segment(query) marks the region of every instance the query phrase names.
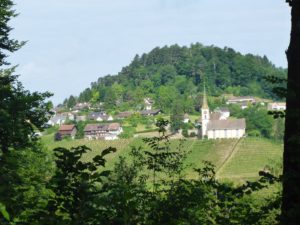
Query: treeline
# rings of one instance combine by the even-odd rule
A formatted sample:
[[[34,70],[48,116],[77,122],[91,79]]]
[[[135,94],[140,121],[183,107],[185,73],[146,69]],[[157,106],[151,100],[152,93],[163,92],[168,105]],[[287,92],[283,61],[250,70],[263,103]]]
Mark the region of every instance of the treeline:
[[[206,84],[208,92],[210,96],[220,96],[225,93],[232,94],[238,96],[247,95],[251,95],[264,98],[276,99],[277,97],[272,91],[272,84],[264,78],[267,76],[286,77],[286,70],[281,68],[277,68],[265,57],[255,56],[251,54],[244,55],[232,49],[226,47],[222,49],[214,46],[203,46],[200,42],[186,47],[182,47],[175,45],[155,48],[149,53],[135,56],[132,62],[116,75],[108,75],[104,77],[100,77],[97,82],[93,82],[90,88],[85,89],[78,97],[72,96],[64,102],[69,108],[77,102],[104,102],[106,109],[124,109],[141,107],[145,96],[153,98],[156,102],[156,106],[166,111],[170,111],[172,105],[175,100],[181,100],[186,104],[187,111],[194,110],[195,106],[199,105],[199,93],[202,91],[204,79]]]

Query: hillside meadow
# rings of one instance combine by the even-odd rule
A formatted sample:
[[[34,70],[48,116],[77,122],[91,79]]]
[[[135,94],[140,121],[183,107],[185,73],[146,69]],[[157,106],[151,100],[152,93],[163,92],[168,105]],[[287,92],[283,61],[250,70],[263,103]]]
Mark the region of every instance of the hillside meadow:
[[[283,147],[282,143],[273,141],[268,139],[247,137],[239,140],[234,139],[214,140],[208,140],[188,139],[183,141],[182,146],[188,153],[184,163],[187,167],[184,172],[187,178],[192,179],[197,177],[197,173],[193,170],[202,166],[204,161],[210,161],[216,166],[216,177],[221,180],[237,183],[241,183],[247,180],[254,180],[258,178],[258,172],[267,168],[269,169],[275,167],[280,170],[279,162],[282,159]],[[120,157],[125,157],[130,161],[130,151],[132,147],[141,147],[142,150],[146,150],[150,148],[144,144],[141,138],[122,139],[113,141],[95,140],[90,141],[81,139],[70,140],[66,139],[56,143],[53,139],[53,135],[46,135],[42,137],[42,141],[49,150],[59,147],[69,148],[81,145],[85,145],[91,149],[91,151],[84,155],[83,160],[88,161],[98,154],[107,147],[113,147],[117,148],[117,152],[109,154],[106,158],[107,162],[106,168],[111,169]],[[180,143],[180,140],[170,140],[171,148],[174,149],[178,147]]]

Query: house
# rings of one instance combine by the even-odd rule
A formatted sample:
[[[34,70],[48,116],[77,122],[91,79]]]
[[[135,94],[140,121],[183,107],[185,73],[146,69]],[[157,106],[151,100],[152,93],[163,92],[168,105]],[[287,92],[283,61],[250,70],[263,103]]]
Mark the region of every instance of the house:
[[[75,119],[75,114],[74,114],[70,112],[67,114],[67,117],[69,120],[74,121]]]
[[[61,125],[65,123],[67,119],[67,115],[61,114],[57,114],[55,115],[51,118],[50,119],[47,123],[48,125],[53,126],[57,125]]]
[[[59,113],[65,110],[65,107],[61,104],[57,105],[55,108],[51,109],[56,112],[54,113]]]
[[[89,109],[91,107],[91,103],[85,102],[83,103],[78,103],[74,106],[72,110],[75,112],[78,112],[85,109]]]
[[[87,124],[85,128],[84,129],[84,134],[86,139],[90,140],[97,139],[110,140],[114,140],[118,139],[118,135],[122,133],[124,131],[119,123],[111,123],[109,124]]]
[[[210,120],[220,120],[222,115],[220,112],[212,112],[210,115]]]
[[[86,121],[86,116],[84,115],[78,116],[80,115],[76,115],[75,117],[75,121],[78,122],[82,121]]]
[[[128,111],[124,111],[126,112],[120,112],[116,117],[119,119],[125,119],[131,116],[133,113]]]
[[[65,137],[72,137],[70,138],[74,139],[77,132],[77,130],[75,126],[76,125],[61,125],[58,132],[61,136],[62,138]]]
[[[151,110],[154,103],[154,102],[150,97],[149,99],[148,97],[144,99],[145,107],[146,110]]]
[[[102,109],[103,109],[103,102],[97,102],[99,103],[95,103],[90,106],[91,111],[92,110],[96,110],[98,111]]]
[[[113,117],[111,115],[107,115],[106,112],[102,111],[100,112],[93,112],[89,114],[89,118],[90,120],[103,121],[113,121]]]
[[[183,121],[181,122],[185,123],[189,123],[190,119],[188,114],[186,112],[183,117]]]
[[[199,135],[203,138],[207,137],[208,139],[229,138],[240,138],[244,136],[245,134],[246,126],[246,122],[244,118],[240,119],[231,119],[223,117],[222,116],[222,112],[220,112],[220,110],[217,112],[210,113],[209,107],[208,106],[206,96],[205,89],[204,87],[203,103],[201,109],[201,129],[199,129],[198,137]]]
[[[70,120],[74,121],[75,119],[75,114],[70,112],[64,112],[60,114],[61,116],[65,117],[69,120]]]
[[[274,103],[269,103],[268,106],[268,110],[272,110],[277,111],[286,110],[286,103],[284,102],[272,102]]]
[[[238,97],[234,96],[234,97],[229,98],[226,103],[227,104],[235,104],[248,103],[255,104],[256,102],[255,98],[251,96],[242,96]]]
[[[161,113],[161,110],[159,109],[155,109],[151,110],[144,110],[140,111],[140,114],[143,116],[153,116],[157,115]]]
[[[245,102],[241,102],[240,105],[241,109],[243,110],[247,108],[248,108],[249,104],[251,104],[251,103],[244,101]]]
[[[210,120],[208,124],[207,125],[207,137],[208,139],[227,138],[241,138],[245,135],[245,131],[246,123],[244,118],[240,119],[236,119],[218,120]]]
[[[254,97],[250,96],[245,96],[235,97],[236,96],[229,98],[226,103],[227,104],[236,104],[240,105],[241,109],[245,109],[250,105],[256,104],[256,99]]]
[[[218,119],[222,120],[225,120],[229,118],[230,116],[230,112],[228,108],[226,107],[220,107],[222,108],[218,108],[213,111],[216,112],[220,113],[220,118]]]

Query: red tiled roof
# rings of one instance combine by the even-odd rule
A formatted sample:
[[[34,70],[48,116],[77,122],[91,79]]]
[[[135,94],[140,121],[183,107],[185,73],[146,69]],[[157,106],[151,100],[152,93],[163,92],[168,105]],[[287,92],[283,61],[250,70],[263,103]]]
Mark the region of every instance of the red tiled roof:
[[[108,128],[110,131],[114,131],[119,130],[120,126],[120,124],[118,123],[112,123],[110,124],[109,124]]]
[[[72,131],[75,127],[75,125],[61,125],[59,129],[59,131]]]
[[[105,132],[114,131],[118,130],[120,128],[120,124],[118,123],[113,123],[109,124],[87,124],[84,129],[84,132],[97,131],[101,131]]]

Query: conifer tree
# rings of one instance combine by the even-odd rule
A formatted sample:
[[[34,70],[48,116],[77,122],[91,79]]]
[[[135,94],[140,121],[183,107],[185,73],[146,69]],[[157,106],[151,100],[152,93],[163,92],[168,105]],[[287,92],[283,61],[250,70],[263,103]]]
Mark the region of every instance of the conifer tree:
[[[9,67],[10,63],[6,61],[8,54],[17,51],[24,43],[10,38],[10,33],[12,29],[8,24],[11,19],[17,15],[12,8],[14,4],[11,0],[0,0],[0,79],[0,149],[3,154],[7,153],[10,148],[22,148],[27,147],[34,139],[34,128],[42,129],[43,126],[48,119],[50,104],[44,102],[45,99],[51,96],[49,92],[43,93],[35,92],[31,93],[27,90],[25,90],[21,83],[17,80],[18,76],[14,75],[15,67]]]

